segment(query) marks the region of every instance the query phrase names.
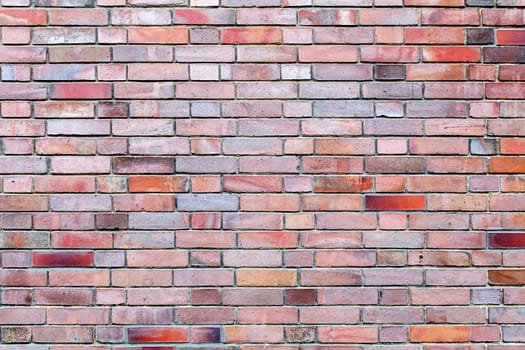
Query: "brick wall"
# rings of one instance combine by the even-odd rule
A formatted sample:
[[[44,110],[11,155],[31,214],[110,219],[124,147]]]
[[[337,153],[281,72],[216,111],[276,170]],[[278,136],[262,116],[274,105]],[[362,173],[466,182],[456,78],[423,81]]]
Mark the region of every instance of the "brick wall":
[[[1,47],[0,122],[0,226],[0,350],[140,350],[194,349],[369,350],[519,350],[525,344],[525,204],[525,6],[524,0],[96,0],[0,0]]]

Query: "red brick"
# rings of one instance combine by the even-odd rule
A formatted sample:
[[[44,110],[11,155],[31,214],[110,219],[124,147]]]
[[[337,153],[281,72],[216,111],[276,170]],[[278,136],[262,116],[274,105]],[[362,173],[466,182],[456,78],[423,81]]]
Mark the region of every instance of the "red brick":
[[[413,195],[414,196],[386,196],[369,195],[365,196],[366,210],[426,210],[426,197]]]
[[[463,44],[465,37],[465,33],[463,28],[447,28],[433,27],[431,28],[405,28],[405,39],[407,44]]]
[[[33,266],[40,267],[89,267],[93,266],[93,253],[91,252],[35,252],[35,250],[32,254],[32,262]]]
[[[105,83],[57,83],[52,85],[51,86],[50,93],[50,97],[54,99],[106,99],[111,98],[112,93],[111,90],[111,84]]]
[[[184,327],[174,327],[136,327],[128,328],[128,341],[131,343],[164,343],[168,342],[171,343],[188,342],[189,336],[188,328]]]
[[[422,49],[423,57],[423,62],[480,62],[481,58],[480,48],[469,47],[453,46],[444,46],[442,47],[426,47]]]
[[[231,9],[174,9],[173,12],[173,20],[175,24],[209,25],[218,24],[234,24],[235,20],[235,11]]]

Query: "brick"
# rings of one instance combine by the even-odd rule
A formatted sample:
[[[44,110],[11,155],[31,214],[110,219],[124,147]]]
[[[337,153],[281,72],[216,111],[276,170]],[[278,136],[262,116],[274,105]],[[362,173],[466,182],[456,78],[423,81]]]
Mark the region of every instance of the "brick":
[[[53,308],[47,310],[47,322],[50,324],[89,324],[106,324],[109,320],[109,309],[97,308],[77,308],[73,309],[63,308]]]
[[[494,32],[492,29],[488,29],[482,28],[484,29],[467,29],[467,44],[494,44],[495,39],[494,38]]]
[[[488,280],[489,284],[494,285],[522,285],[525,278],[525,274],[523,270],[488,270]]]
[[[421,14],[421,24],[426,25],[480,25],[480,15],[476,9],[435,9],[423,8]]]
[[[183,229],[188,228],[189,224],[189,218],[187,214],[170,215],[167,213],[162,212],[156,213],[150,213],[142,212],[138,213],[134,212],[130,213],[128,217],[129,227],[133,229]]]
[[[406,76],[406,71],[405,66],[401,65],[377,65],[375,71],[375,78],[378,80],[404,80]]]
[[[359,314],[355,308],[351,307],[331,307],[304,308],[300,310],[300,322],[306,324],[315,324],[319,323],[328,324],[354,324],[358,323],[359,319]]]
[[[207,25],[230,24],[234,24],[235,20],[235,11],[230,9],[173,9],[173,22],[176,24]]]
[[[11,343],[29,343],[31,338],[31,329],[27,327],[7,327],[2,329],[2,338],[3,342],[8,344]]]
[[[388,196],[366,195],[365,198],[365,206],[367,210],[426,210],[426,196]]]
[[[385,46],[378,45],[374,46],[361,46],[361,61],[364,62],[393,63],[399,63],[418,62],[420,54],[419,53],[419,48],[414,46]]]
[[[155,46],[133,45],[127,46],[116,46],[112,48],[113,60],[115,62],[172,62],[173,58],[173,52],[172,48],[164,46]]]
[[[369,252],[351,251],[318,251],[315,255],[315,262],[316,266],[324,267],[337,266],[371,266],[375,265],[375,254]]]
[[[359,192],[367,190],[372,188],[372,177],[346,176],[315,176],[313,184],[314,186],[314,191],[323,193],[330,192]]]
[[[229,326],[225,327],[225,343],[232,343],[248,342],[258,343],[279,343],[283,341],[283,326],[271,326],[265,325],[263,326]]]
[[[302,287],[303,286],[337,286],[335,285],[350,286],[361,285],[362,278],[360,274],[357,270],[347,269],[302,269],[300,277]]]
[[[129,343],[163,343],[168,342],[172,343],[187,342],[189,339],[189,333],[187,327],[179,327],[174,326],[170,327],[136,327],[128,328],[127,333]]]
[[[312,68],[313,70],[313,77],[318,80],[372,80],[372,66],[365,64],[352,65],[342,64],[314,64]]]
[[[318,336],[320,341],[324,343],[342,343],[340,342],[349,343],[376,343],[378,340],[378,328],[373,326],[320,326],[318,329]]]
[[[241,269],[236,271],[236,283],[240,286],[292,286],[296,285],[297,281],[296,271],[292,270],[282,270],[262,269],[258,270],[246,269]]]
[[[234,308],[226,308],[206,307],[204,308],[182,308],[177,310],[175,320],[176,318],[177,323],[184,324],[186,323],[191,324],[232,324],[234,319]]]
[[[54,63],[83,62],[110,62],[110,49],[105,47],[89,46],[61,46],[59,47],[49,47],[49,62]]]
[[[424,62],[480,62],[481,58],[481,54],[479,48],[470,47],[452,46],[444,46],[442,47],[426,47],[422,49],[422,57]],[[486,58],[484,62],[488,62]]]
[[[134,44],[150,44],[154,43],[165,44],[180,44],[187,43],[189,38],[188,31],[186,28],[153,27],[152,27],[133,27],[128,29],[128,42]]]
[[[489,164],[489,172],[494,173],[521,173],[524,166],[525,168],[525,163],[520,160],[520,158],[512,157],[494,157],[490,159]]]
[[[297,51],[295,47],[287,46],[239,46],[237,49],[237,61],[240,62],[295,62],[297,58]]]
[[[42,9],[4,9],[0,11],[0,16],[2,19],[0,23],[3,26],[35,26],[46,25],[46,11]]]
[[[361,123],[354,120],[342,119],[330,119],[324,118],[322,119],[318,119],[306,120],[302,122],[303,134],[308,135],[336,135],[340,133],[340,135],[361,135]],[[323,128],[320,127],[322,124]]]
[[[330,28],[325,27],[321,28],[314,28],[313,33],[313,43],[330,44],[334,44],[345,43],[349,44],[368,43],[372,43],[373,41],[374,33],[372,29],[366,28]]]
[[[442,232],[429,232],[427,235],[427,247],[432,248],[480,248],[484,247],[485,243],[485,238],[484,234],[475,232],[469,233],[458,233],[450,232],[452,233]]]
[[[198,46],[178,47],[175,56],[177,62],[231,62],[235,61],[235,48],[232,46],[219,46],[221,47],[207,45]],[[239,54],[245,50],[249,50],[250,49],[238,47]],[[266,61],[263,57],[260,61]],[[241,60],[240,54],[239,56],[239,60]]]
[[[262,24],[266,25],[271,24],[292,25],[296,25],[296,12],[291,9],[260,8],[250,9],[245,9],[241,8],[236,11],[236,23],[241,25],[252,24]]]
[[[40,327],[35,327],[33,330],[33,341],[40,343],[70,343],[73,341],[77,343],[91,343],[93,340],[93,327],[76,327],[54,326],[42,326]]]
[[[355,47],[348,46],[334,45],[316,45],[312,46],[304,46],[299,47],[298,55],[300,62],[357,62],[357,51]]]
[[[220,328],[216,327],[201,327],[197,328],[192,328],[192,342],[197,343],[220,343],[221,337]]]
[[[247,27],[237,28],[234,27],[230,28],[222,28],[220,34],[220,42],[226,44],[277,44],[282,42],[282,34],[280,28],[270,27]]]
[[[470,329],[468,326],[428,326],[410,326],[410,341],[415,342],[451,342],[449,341],[458,342],[468,342]]]
[[[368,101],[363,101],[336,100],[332,101],[314,101],[313,110],[314,116],[321,117],[338,117],[345,118],[352,117],[373,116],[373,104]],[[318,134],[325,134],[330,135],[333,131],[329,129],[325,131],[318,130]],[[359,134],[358,130],[354,130],[355,134]],[[326,83],[322,84],[317,86],[326,86]],[[331,122],[337,124],[337,119]],[[306,121],[302,125],[308,125]],[[352,121],[348,121],[349,126]],[[313,121],[311,124],[316,125]],[[331,121],[327,121],[328,124]]]

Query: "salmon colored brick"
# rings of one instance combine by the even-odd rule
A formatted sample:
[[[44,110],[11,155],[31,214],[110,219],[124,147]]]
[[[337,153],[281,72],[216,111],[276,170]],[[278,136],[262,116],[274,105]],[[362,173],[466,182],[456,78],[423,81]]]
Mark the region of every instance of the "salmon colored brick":
[[[264,27],[244,27],[240,28],[223,28],[221,31],[221,43],[226,44],[277,44],[282,42],[282,33],[280,28]]]
[[[405,42],[408,44],[462,44],[465,39],[465,31],[461,28],[455,28],[435,27],[430,28],[405,28]]]
[[[468,342],[470,337],[470,327],[466,326],[426,326],[410,326],[410,341],[415,342]]]
[[[4,9],[0,11],[0,16],[2,19],[0,23],[4,26],[37,26],[46,25],[46,10],[42,9],[18,9],[15,8],[11,9]]]
[[[504,157],[492,157],[489,162],[489,171],[492,173],[510,173],[508,174],[517,173],[523,173],[525,166],[525,162],[521,158],[515,157],[511,157],[508,156]]]
[[[296,272],[292,270],[238,270],[236,277],[237,285],[242,286],[291,286],[296,285],[297,281]]]
[[[445,65],[443,64],[434,64],[430,65],[407,65],[407,80],[423,81],[458,80],[466,80],[466,68],[464,65],[456,64]]]
[[[112,97],[111,84],[107,83],[59,83],[51,85],[50,96],[55,99],[107,99]]]
[[[155,43],[162,44],[182,44],[187,43],[189,39],[188,30],[185,28],[176,28],[154,27],[149,27],[145,28],[141,27],[133,27],[128,29],[128,39],[129,43],[138,44],[151,44]]]
[[[186,188],[188,179],[182,176],[129,176],[129,191],[132,192],[186,192]]]

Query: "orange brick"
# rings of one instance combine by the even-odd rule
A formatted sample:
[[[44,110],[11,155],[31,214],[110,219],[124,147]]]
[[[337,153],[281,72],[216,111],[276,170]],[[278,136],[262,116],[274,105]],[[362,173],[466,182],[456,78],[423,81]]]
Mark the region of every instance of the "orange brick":
[[[410,326],[410,341],[413,342],[468,342],[470,335],[470,326],[424,326]]]

